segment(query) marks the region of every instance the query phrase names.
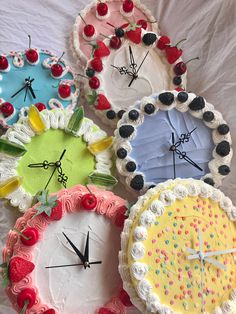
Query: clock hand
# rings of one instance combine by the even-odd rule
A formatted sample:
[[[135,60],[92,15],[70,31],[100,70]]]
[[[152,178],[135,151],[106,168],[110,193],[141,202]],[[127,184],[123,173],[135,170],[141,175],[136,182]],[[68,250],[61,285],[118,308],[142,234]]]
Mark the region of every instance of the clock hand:
[[[189,142],[189,140],[191,136],[191,135],[197,128],[196,126],[193,130],[187,133],[183,133],[181,134],[179,140],[173,145],[176,147],[178,147],[181,143],[188,142]]]
[[[66,183],[68,179],[68,176],[65,175],[65,172],[64,174],[61,166],[62,165],[58,166],[57,165],[57,170],[59,174],[58,175],[58,182],[62,184],[64,187],[65,189],[66,187]]]
[[[66,151],[66,150],[65,148],[61,155],[59,159],[55,164],[55,167],[45,187],[44,190],[46,190],[54,174],[57,169],[61,164],[60,161],[61,163],[62,158],[63,158]]]
[[[173,162],[174,176],[174,180],[176,177],[176,171],[175,156],[175,151],[171,148],[175,147],[174,140],[174,132],[172,132],[172,145],[169,150],[170,151],[172,151],[173,157]]]
[[[207,262],[212,264],[219,268],[226,270],[228,268],[223,264],[214,259],[212,259],[206,256],[207,253],[203,252],[202,253],[202,257],[204,261],[208,261]],[[189,255],[188,258],[189,260],[200,259],[199,252],[197,252],[197,251],[190,248],[187,248],[188,252],[192,254],[193,255]]]
[[[30,92],[32,95],[35,100],[36,98],[36,96],[31,85],[29,87]]]
[[[236,248],[232,248],[234,249],[223,250],[217,251],[213,251],[204,253],[205,258],[206,257],[215,256],[228,254],[232,253],[236,253]],[[191,255],[187,258],[191,260],[194,259],[198,258],[198,254],[195,254]],[[197,251],[193,252],[196,253],[196,252]]]
[[[133,74],[136,74],[136,70],[137,64],[135,62],[131,46],[129,46],[130,63],[130,66],[129,67],[133,70]]]
[[[133,76],[133,72],[129,71],[125,66],[121,67],[118,67],[114,65],[111,65],[112,67],[118,70],[121,75],[126,75]]]
[[[25,102],[28,92],[29,87],[30,86],[26,85],[25,95],[24,98],[24,102]]]
[[[187,161],[190,164],[196,168],[201,171],[203,171],[203,169],[199,166],[191,159],[186,155],[186,152],[181,152],[177,149],[176,148],[174,144],[174,149],[175,147],[174,151],[179,157],[179,159],[183,159]]]
[[[48,169],[50,167],[55,167],[56,165],[57,164],[53,162],[49,163],[48,162],[46,159],[45,161],[44,161],[41,163],[37,163],[29,164],[28,167],[31,168],[41,168]]]
[[[88,265],[87,267],[90,267],[89,258],[89,232],[88,230],[87,236],[85,248],[84,255],[84,259],[85,257],[86,262]],[[86,265],[84,265],[85,269],[86,269]]]
[[[86,261],[84,256],[79,250],[66,235],[64,232],[62,232],[65,237],[71,246],[72,248],[83,263],[83,265],[84,265]]]
[[[25,79],[25,85],[14,94],[10,97],[13,98],[23,90],[30,84],[28,83],[32,83],[34,80],[35,79],[31,79],[29,82],[28,79]]]
[[[137,75],[145,60],[149,53],[149,51],[148,51],[142,61],[140,65],[139,66],[139,67],[135,73],[134,72],[133,77],[128,86],[129,88],[131,86],[134,80],[138,78],[138,75]]]
[[[45,267],[46,269],[55,268],[69,267],[76,266],[81,266],[85,264],[83,263],[76,263],[78,264],[73,264],[61,265],[47,266]],[[90,262],[89,265],[103,264],[102,263],[102,261],[97,261],[93,262]]]

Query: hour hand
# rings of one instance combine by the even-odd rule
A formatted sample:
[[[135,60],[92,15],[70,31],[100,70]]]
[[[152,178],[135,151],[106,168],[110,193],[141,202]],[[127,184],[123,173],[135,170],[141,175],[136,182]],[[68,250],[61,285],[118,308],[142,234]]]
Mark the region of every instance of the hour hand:
[[[201,171],[202,171],[204,170],[191,159],[186,155],[186,152],[181,152],[177,149],[173,150],[175,151],[178,156],[179,154],[179,158],[182,159],[186,160],[187,162],[196,168]]]
[[[71,246],[72,248],[78,256],[82,262],[84,264],[86,261],[84,256],[79,250],[66,235],[64,232],[62,232],[65,237]]]
[[[84,254],[85,262],[86,260],[85,264],[88,264],[83,266],[86,268],[86,266],[90,268],[89,257],[89,232],[88,230],[87,236],[85,248]]]
[[[55,167],[56,165],[56,163],[52,162],[50,163],[46,160],[41,163],[33,163],[28,165],[29,168],[41,168],[48,169],[50,167]]]
[[[133,77],[134,73],[133,75],[133,72],[128,70],[125,66],[120,67],[114,66],[116,65],[111,65],[112,67],[118,70],[121,75],[128,75]]]
[[[36,99],[36,96],[31,85],[29,86],[29,90],[33,98]]]

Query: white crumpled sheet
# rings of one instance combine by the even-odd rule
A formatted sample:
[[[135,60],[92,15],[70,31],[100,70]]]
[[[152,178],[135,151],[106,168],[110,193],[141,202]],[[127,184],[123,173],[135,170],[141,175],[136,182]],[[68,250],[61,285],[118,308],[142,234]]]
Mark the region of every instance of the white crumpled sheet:
[[[183,46],[184,52],[182,57],[185,61],[196,56],[200,56],[200,61],[196,61],[188,65],[188,90],[203,96],[224,114],[225,119],[230,124],[234,150],[236,146],[236,0],[144,0],[143,2],[150,8],[159,22],[162,33],[169,35],[174,43],[184,38],[188,39]],[[75,18],[78,13],[88,1],[84,0],[16,0],[0,0],[0,53],[15,50],[25,49],[28,44],[27,33],[32,35],[32,46],[46,48],[60,55],[62,51],[66,51],[66,57],[72,65],[76,65],[68,48],[69,39]],[[17,211],[1,203],[0,218],[0,251],[6,239],[7,231],[12,227],[17,216]],[[233,159],[231,173],[224,182],[223,189],[236,205],[236,153]],[[0,314],[11,314],[15,312],[9,307],[9,303],[2,289],[0,287]],[[122,186],[118,186],[115,192],[124,197],[128,195],[124,190]],[[92,118],[108,131],[89,110],[87,110],[87,116]]]

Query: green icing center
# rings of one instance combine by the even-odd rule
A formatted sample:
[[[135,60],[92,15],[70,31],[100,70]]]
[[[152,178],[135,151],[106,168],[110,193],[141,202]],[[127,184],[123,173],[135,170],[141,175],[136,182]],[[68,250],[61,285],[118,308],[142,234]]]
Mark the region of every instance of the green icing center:
[[[29,168],[28,165],[32,163],[40,163],[46,160],[49,162],[56,162],[60,157],[65,148],[66,152],[61,162],[62,169],[67,177],[68,175],[67,188],[71,187],[77,184],[86,184],[88,175],[95,169],[96,162],[94,157],[87,148],[87,144],[82,137],[75,137],[66,133],[62,130],[56,130],[50,129],[39,136],[34,136],[31,140],[31,142],[25,145],[27,152],[20,160],[17,169],[18,175],[23,177],[22,187],[28,192],[34,195],[40,190],[44,189],[45,186],[54,168],[50,166],[48,169],[38,168]],[[50,193],[55,192],[63,188],[62,184],[58,182],[58,172],[56,171],[48,187]]]

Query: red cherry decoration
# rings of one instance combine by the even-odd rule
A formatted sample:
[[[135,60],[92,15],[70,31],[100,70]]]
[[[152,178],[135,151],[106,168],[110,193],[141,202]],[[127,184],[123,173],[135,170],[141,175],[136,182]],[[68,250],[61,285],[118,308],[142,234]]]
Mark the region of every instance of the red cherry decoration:
[[[179,76],[185,73],[187,69],[187,68],[186,64],[194,60],[196,60],[200,58],[198,57],[194,58],[193,58],[189,60],[186,62],[179,62],[175,65],[174,70],[175,74]]]
[[[98,3],[96,8],[97,10],[98,15],[103,16],[105,16],[108,12],[108,7],[106,3],[105,3],[102,2]]]
[[[141,19],[137,21],[137,25],[141,25],[141,29],[142,27],[145,31],[146,30],[148,25],[146,20]]]
[[[20,292],[17,297],[17,302],[18,306],[22,309],[24,308],[25,304],[27,301],[29,302],[27,308],[28,309],[29,309],[35,304],[36,300],[36,295],[35,291],[31,288],[26,288]]]
[[[161,36],[157,42],[157,48],[160,48],[158,49],[163,50],[167,48],[170,44],[170,38],[166,36]]]
[[[0,56],[0,70],[6,70],[7,69],[9,64],[8,65],[8,61],[6,57],[4,56]]]
[[[121,40],[120,38],[116,36],[112,36],[110,40],[109,45],[112,49],[119,49],[121,46]]]
[[[36,103],[35,105],[39,111],[42,111],[46,109],[46,106],[42,103],[38,102],[40,103]]]
[[[125,0],[123,3],[122,8],[123,6],[123,11],[127,13],[129,13],[133,10],[134,6],[134,4],[132,0]]]
[[[92,37],[95,33],[95,29],[93,25],[89,24],[87,24],[84,28],[84,34],[88,37]]]
[[[81,205],[82,205],[84,209],[89,210],[93,210],[97,205],[97,199],[95,195],[91,193],[88,193],[84,195],[83,196],[81,199]]]
[[[127,307],[129,307],[133,305],[128,294],[127,293],[124,289],[122,289],[119,294],[119,298],[123,304],[124,305]]]
[[[60,84],[58,90],[59,94],[61,98],[67,98],[69,97],[71,93],[71,89],[69,85],[65,84]]]
[[[51,66],[51,72],[54,77],[60,77],[62,75],[63,71],[63,67],[58,63],[54,64]]]
[[[89,79],[89,84],[90,88],[94,89],[98,89],[100,87],[100,83],[99,79],[95,76],[93,76],[93,77]]]
[[[127,207],[126,206],[122,206],[118,208],[117,211],[116,215],[115,220],[114,222],[117,227],[122,228],[124,227],[125,218],[126,220],[127,216],[125,214],[127,210]]]
[[[20,239],[23,244],[27,246],[31,246],[38,242],[39,236],[39,234],[37,229],[32,227],[29,227],[22,231],[22,234],[26,237],[21,236]],[[27,238],[29,239],[26,239]]]
[[[37,62],[38,58],[38,54],[36,50],[34,49],[28,49],[26,52],[26,56],[27,60],[31,63],[33,63]]]
[[[6,118],[10,116],[14,113],[14,108],[12,104],[8,102],[5,102],[1,104],[0,107],[0,111],[3,115],[5,119]]]

